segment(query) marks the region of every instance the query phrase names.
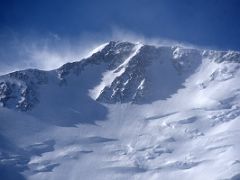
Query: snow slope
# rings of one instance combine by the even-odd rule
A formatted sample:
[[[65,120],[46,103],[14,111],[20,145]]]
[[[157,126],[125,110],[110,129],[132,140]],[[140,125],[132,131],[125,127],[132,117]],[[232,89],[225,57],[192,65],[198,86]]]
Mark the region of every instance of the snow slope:
[[[94,50],[92,56],[77,62],[68,63],[55,70],[49,71],[42,71],[33,69],[14,72],[0,77],[0,169],[0,179],[59,180],[94,179],[98,180],[111,179],[156,180],[160,179],[169,180],[179,179],[190,180],[226,180],[236,180],[240,179],[240,84],[240,52],[193,49],[181,47],[171,47],[146,45],[141,43],[117,42],[112,41]]]

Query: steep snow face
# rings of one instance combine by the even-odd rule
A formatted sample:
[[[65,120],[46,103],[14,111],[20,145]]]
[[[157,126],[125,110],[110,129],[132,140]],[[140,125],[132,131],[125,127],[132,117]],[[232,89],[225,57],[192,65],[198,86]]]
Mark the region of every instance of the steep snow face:
[[[77,62],[68,63],[57,69],[51,71],[29,70],[19,71],[0,77],[0,141],[0,179],[25,179],[38,180],[51,179],[55,180],[96,179],[122,179],[153,180],[157,179],[172,180],[177,177],[186,180],[199,180],[206,179],[217,180],[226,179],[235,180],[240,178],[240,158],[239,154],[240,118],[240,56],[238,52],[228,52],[193,49],[178,47],[158,47],[139,43],[121,42],[110,42],[97,48],[92,56]]]
[[[129,63],[133,58],[135,56],[138,54],[140,50],[143,45],[141,44],[137,44],[136,46],[135,44],[134,50],[123,62],[123,63],[119,65],[116,69],[108,71],[103,74],[103,77],[100,84],[95,87],[93,88],[95,89],[90,90],[90,96],[94,99],[98,99],[100,95],[101,95],[103,91],[104,93],[104,89],[112,85],[116,78],[121,76],[125,71]]]
[[[129,102],[138,103],[151,103],[156,100],[169,98],[173,94],[180,88],[185,80],[190,74],[194,72],[202,60],[201,51],[188,49],[189,50],[181,49],[183,56],[176,56],[176,48],[161,47],[157,47],[145,45],[139,51],[135,56],[133,56],[131,61],[129,61],[123,73],[112,80],[111,86],[106,86],[102,91],[97,100],[101,102],[112,103],[120,102],[123,103]]]

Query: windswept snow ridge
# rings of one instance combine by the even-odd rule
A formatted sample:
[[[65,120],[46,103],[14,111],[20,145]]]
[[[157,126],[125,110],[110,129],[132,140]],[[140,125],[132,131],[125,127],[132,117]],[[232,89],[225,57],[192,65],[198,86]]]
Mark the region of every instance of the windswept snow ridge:
[[[239,143],[240,127],[240,53],[231,51],[217,51],[185,48],[179,47],[159,47],[137,43],[112,41],[94,50],[91,56],[76,62],[66,64],[56,70],[44,71],[30,69],[11,73],[0,77],[0,179],[9,180],[43,180],[47,179],[58,180],[74,180],[78,179],[91,180],[113,179],[120,180],[130,179],[139,180],[175,180],[176,178],[186,180],[238,180],[240,176],[240,147]]]
[[[92,56],[94,54],[103,50],[108,44],[109,43],[106,43],[102,44],[91,51],[87,57],[88,58]]]

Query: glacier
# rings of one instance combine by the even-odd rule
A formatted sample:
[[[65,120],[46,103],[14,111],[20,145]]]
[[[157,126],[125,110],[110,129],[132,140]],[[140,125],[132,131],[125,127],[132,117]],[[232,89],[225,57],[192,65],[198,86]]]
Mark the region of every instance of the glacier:
[[[156,180],[160,179],[169,180],[179,179],[188,180],[236,180],[240,179],[240,145],[239,141],[240,133],[240,52],[234,51],[220,51],[178,46],[168,46],[154,45],[137,42],[111,41],[93,50],[90,56],[75,62],[67,63],[56,69],[49,71],[34,69],[29,69],[13,72],[0,77],[0,178],[6,180],[43,180],[48,179],[57,180],[96,179],[94,180],[113,179]]]

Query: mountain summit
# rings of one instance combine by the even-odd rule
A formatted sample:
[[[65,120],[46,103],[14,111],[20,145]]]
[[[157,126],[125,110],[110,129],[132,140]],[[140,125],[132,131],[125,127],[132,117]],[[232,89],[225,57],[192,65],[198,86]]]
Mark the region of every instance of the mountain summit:
[[[236,52],[210,51],[206,50],[192,49],[177,46],[169,47],[148,45],[144,45],[140,43],[120,42],[111,41],[98,49],[92,56],[72,63],[68,63],[55,70],[49,71],[43,71],[35,69],[24,70],[11,73],[0,78],[0,102],[3,107],[14,108],[24,111],[31,110],[34,106],[40,102],[41,94],[38,89],[42,86],[49,84],[57,84],[59,89],[63,86],[67,86],[68,81],[79,77],[79,82],[77,82],[82,89],[87,89],[91,98],[100,102],[107,103],[150,103],[157,100],[168,98],[178,90],[183,84],[186,79],[199,68],[204,59],[208,59],[208,61],[219,63],[226,62],[240,62],[240,53]],[[94,81],[90,87],[86,81]],[[85,80],[83,76],[87,78]]]
[[[65,64],[57,69],[46,71],[31,69],[13,72],[0,77],[0,113],[1,127],[0,136],[2,143],[0,147],[0,175],[6,179],[76,179],[82,178],[87,179],[157,179],[172,180],[177,176],[183,179],[210,179],[214,180],[227,179],[235,180],[240,178],[239,138],[240,134],[240,53],[232,51],[220,51],[206,50],[176,46],[159,46],[128,42],[112,41],[99,47],[90,57],[71,63]]]

